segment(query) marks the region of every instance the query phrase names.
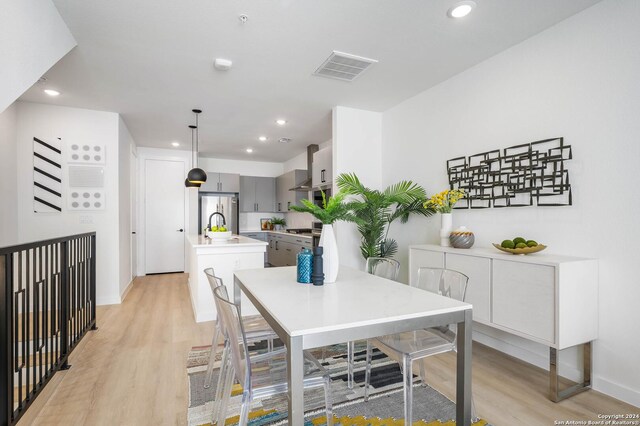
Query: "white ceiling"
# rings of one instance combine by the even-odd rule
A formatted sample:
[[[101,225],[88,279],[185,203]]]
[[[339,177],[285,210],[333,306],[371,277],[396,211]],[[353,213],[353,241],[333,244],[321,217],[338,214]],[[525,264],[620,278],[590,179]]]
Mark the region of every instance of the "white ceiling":
[[[377,111],[385,110],[592,5],[599,0],[476,0],[478,5],[468,17],[454,21],[445,14],[455,0],[92,0],[53,0],[79,45],[46,74],[47,84],[63,93],[55,99],[42,94],[42,85],[35,85],[20,98],[25,100],[116,112],[120,112],[138,145],[169,148],[172,141],[182,142],[182,148],[189,149],[190,135],[187,125],[193,122],[192,108],[201,108],[200,133],[202,155],[224,158],[284,161],[304,151],[306,144],[323,142],[331,137],[331,107],[341,105]],[[334,49],[379,60],[357,80],[350,83],[311,75]],[[213,69],[213,59],[217,57],[233,60],[233,68],[226,73]],[[275,119],[282,117],[289,121],[285,127],[276,126]],[[276,141],[280,136],[294,139],[289,145]],[[241,25],[238,15],[247,13],[249,21]],[[257,142],[259,134],[270,137],[267,143]],[[250,156],[245,151],[249,146],[255,150]]]

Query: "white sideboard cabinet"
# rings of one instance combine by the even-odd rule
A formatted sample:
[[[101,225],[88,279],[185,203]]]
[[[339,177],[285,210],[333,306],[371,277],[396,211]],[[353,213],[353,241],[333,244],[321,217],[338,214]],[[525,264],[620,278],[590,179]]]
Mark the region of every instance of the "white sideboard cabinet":
[[[512,255],[499,252],[492,248],[457,249],[435,245],[414,245],[409,248],[410,281],[414,284],[419,267],[447,268],[461,272],[470,277],[465,300],[473,305],[473,319],[477,322],[545,345],[550,348],[550,392],[552,400],[558,401],[591,387],[591,342],[598,338],[598,264],[596,259],[582,258],[539,253],[528,255]],[[559,350],[578,345],[583,345],[583,381],[567,389],[560,390],[558,386],[557,361]]]

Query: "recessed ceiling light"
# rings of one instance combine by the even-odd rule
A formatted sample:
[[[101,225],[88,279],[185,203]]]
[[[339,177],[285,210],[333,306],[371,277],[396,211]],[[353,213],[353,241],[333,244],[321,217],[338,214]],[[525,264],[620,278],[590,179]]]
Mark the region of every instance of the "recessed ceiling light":
[[[291,139],[289,138],[284,138],[284,137],[279,139],[279,142],[283,143],[287,143],[291,142]]]
[[[281,126],[284,126],[287,122],[287,121],[283,119],[280,119],[276,120],[276,123]]]
[[[248,153],[252,153],[253,151],[253,149],[251,148],[247,148],[246,151]]]
[[[263,142],[267,141],[268,138],[265,136],[261,136],[257,139],[259,139],[259,141]]]
[[[172,142],[171,145],[175,147],[179,147],[180,145],[180,143],[178,142]]]
[[[475,1],[467,0],[456,3],[448,10],[447,15],[452,18],[461,18],[467,16],[476,6]]]
[[[54,97],[60,95],[60,92],[52,89],[44,89],[44,92],[48,95]]]

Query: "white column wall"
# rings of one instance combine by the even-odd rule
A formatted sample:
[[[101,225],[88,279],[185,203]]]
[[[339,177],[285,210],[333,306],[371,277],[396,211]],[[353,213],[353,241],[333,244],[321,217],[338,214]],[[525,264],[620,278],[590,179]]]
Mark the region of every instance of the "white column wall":
[[[17,108],[14,103],[0,114],[0,247],[12,245],[18,243],[18,231],[17,227],[18,215],[17,173],[16,158],[17,147],[16,144]]]
[[[118,156],[119,144],[118,124],[119,116],[115,113],[23,102],[17,102],[17,158],[18,198],[18,231],[20,242],[34,241],[87,232],[96,231],[97,247],[97,304],[109,304],[120,303],[119,220]],[[33,196],[33,136],[41,138],[61,137],[65,145],[74,142],[89,141],[106,146],[106,164],[104,168],[105,209],[96,211],[74,212],[65,209],[60,213],[34,213]],[[67,170],[63,161],[63,177],[67,179]],[[66,206],[66,197],[63,197],[63,206]]]
[[[336,106],[333,110],[332,122],[333,126],[333,175],[335,180],[340,173],[355,173],[366,186],[376,189],[381,188],[381,173],[382,113],[375,112],[340,106]],[[365,262],[360,252],[360,236],[354,223],[339,222],[334,225],[340,258],[340,263],[353,267],[363,269]],[[339,191],[334,183],[334,194]]]

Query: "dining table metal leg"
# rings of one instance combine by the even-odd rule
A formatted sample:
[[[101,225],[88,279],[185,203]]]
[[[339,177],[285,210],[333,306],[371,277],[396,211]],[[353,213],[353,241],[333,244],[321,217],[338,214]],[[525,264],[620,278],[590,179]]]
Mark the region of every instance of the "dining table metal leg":
[[[465,311],[464,321],[457,323],[457,359],[456,390],[456,425],[471,426],[471,384],[472,333],[472,312],[470,309]]]
[[[304,356],[302,346],[302,337],[292,337],[288,339],[287,348],[287,354],[288,368],[287,372],[288,386],[288,413],[289,419],[288,424],[294,426],[303,426],[304,422],[304,396],[303,392]]]

